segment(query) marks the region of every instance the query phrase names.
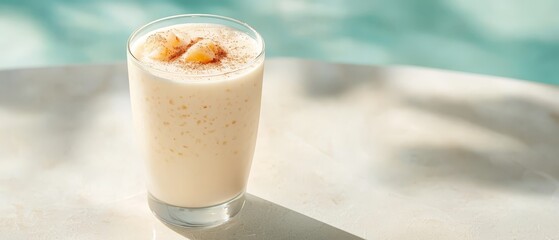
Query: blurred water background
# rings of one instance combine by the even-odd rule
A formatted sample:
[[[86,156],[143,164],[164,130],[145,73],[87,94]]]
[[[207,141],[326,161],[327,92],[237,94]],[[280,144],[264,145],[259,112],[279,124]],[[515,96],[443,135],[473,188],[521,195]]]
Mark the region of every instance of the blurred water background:
[[[553,0],[325,0],[252,0],[194,1],[162,0],[158,1],[62,0],[39,1],[21,0],[0,0],[0,69],[73,64],[114,62],[124,61],[126,40],[133,30],[150,21],[170,15],[189,13],[207,13],[231,16],[253,25],[265,37],[268,57],[294,57],[345,63],[414,65],[509,77],[548,83],[559,84],[559,1]]]

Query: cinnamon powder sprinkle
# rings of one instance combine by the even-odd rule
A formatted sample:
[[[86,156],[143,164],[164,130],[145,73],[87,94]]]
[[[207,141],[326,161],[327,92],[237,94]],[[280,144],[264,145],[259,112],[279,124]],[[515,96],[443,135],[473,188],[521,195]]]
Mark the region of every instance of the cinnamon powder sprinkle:
[[[137,54],[143,62],[153,68],[171,73],[184,73],[188,75],[200,75],[217,74],[225,72],[231,72],[244,67],[248,63],[257,57],[260,50],[257,42],[246,34],[233,29],[217,25],[209,25],[185,24],[183,25],[173,26],[172,29],[156,32],[147,37],[144,44],[151,44],[153,40],[161,44],[159,41],[166,41],[164,36],[170,31],[178,33],[174,40],[178,42],[184,35],[188,35],[190,39],[187,40],[183,39],[182,45],[171,50],[171,54],[167,61],[152,59],[142,53]],[[214,56],[211,61],[203,63],[186,61],[183,56],[192,46],[203,39],[208,39],[215,43]],[[145,47],[138,47],[137,50],[142,51]],[[185,46],[184,42],[188,42]]]

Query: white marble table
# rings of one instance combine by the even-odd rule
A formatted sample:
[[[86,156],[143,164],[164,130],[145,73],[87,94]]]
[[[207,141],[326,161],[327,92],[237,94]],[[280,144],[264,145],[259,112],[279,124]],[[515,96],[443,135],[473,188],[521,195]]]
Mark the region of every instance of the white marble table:
[[[360,237],[370,239],[559,239],[559,88],[515,80],[411,67],[383,67],[344,65],[288,59],[274,59],[267,62],[266,68],[261,125],[249,186],[249,202],[240,219],[220,229],[195,231],[167,227],[154,218],[147,207],[143,179],[143,166],[134,144],[130,116],[126,69],[123,64],[0,71],[0,239],[184,239],[348,239]]]

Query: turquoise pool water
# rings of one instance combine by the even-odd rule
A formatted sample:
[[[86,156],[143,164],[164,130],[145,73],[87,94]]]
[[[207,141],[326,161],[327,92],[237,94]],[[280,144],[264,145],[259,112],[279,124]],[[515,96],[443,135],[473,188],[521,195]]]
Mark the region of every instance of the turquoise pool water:
[[[95,63],[121,61],[125,60],[125,44],[128,36],[136,28],[149,21],[165,16],[186,13],[209,13],[229,16],[240,19],[254,26],[266,39],[268,57],[287,56],[348,63],[373,64],[399,64],[423,66],[509,77],[555,84],[559,84],[559,0],[534,0],[530,1],[512,0],[375,0],[368,1],[334,0],[321,1],[307,0],[259,1],[255,0],[193,1],[164,0],[160,1],[85,1],[53,0],[49,1],[3,0],[0,4],[0,29],[2,34],[0,40],[0,68],[6,68],[84,63]]]

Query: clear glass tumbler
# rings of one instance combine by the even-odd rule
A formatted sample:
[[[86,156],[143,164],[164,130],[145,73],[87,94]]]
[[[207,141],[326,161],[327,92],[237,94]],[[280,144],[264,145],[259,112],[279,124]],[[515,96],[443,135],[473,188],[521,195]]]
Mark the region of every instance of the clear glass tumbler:
[[[174,225],[190,227],[206,227],[221,224],[236,215],[243,208],[245,191],[252,161],[256,140],[260,111],[265,49],[263,39],[251,26],[234,19],[213,15],[196,14],[172,16],[151,22],[137,30],[130,37],[128,43],[128,67],[130,91],[133,117],[137,135],[146,162],[148,197],[149,206],[156,216],[163,221]],[[135,52],[147,36],[158,30],[163,30],[187,25],[196,24],[200,26],[218,26],[234,30],[247,35],[254,41],[259,52],[240,67],[202,75],[198,72],[183,72],[156,68],[140,59]]]

